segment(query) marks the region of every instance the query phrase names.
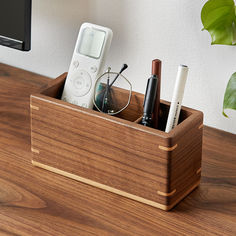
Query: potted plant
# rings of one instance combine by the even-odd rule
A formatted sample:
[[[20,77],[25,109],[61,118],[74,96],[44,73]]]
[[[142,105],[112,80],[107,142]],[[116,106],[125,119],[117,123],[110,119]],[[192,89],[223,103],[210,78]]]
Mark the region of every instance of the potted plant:
[[[201,13],[201,17],[202,23],[204,27],[203,30],[207,30],[210,34],[212,39],[212,45],[217,44],[236,46],[236,8],[234,0],[209,0],[203,7]],[[236,72],[232,74],[232,75],[229,81],[225,92],[223,106],[223,116],[229,117],[225,113],[225,109],[232,109],[236,110]]]

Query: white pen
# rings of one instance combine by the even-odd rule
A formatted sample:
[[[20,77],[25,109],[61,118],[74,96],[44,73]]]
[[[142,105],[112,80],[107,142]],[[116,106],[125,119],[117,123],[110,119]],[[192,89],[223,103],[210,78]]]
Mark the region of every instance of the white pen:
[[[172,99],[168,117],[167,123],[166,127],[165,132],[168,132],[172,130],[178,123],[180,113],[181,109],[182,100],[183,100],[184,91],[188,73],[188,67],[184,65],[180,65],[178,68],[177,78],[176,79],[174,91]]]

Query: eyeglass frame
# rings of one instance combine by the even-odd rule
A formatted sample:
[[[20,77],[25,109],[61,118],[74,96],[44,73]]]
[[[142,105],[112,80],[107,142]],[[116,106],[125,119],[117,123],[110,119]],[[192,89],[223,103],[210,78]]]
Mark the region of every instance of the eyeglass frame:
[[[132,94],[132,85],[128,79],[120,73],[108,71],[104,73],[96,79],[94,87],[94,90],[93,103],[96,108],[99,112],[101,112],[105,114],[112,115],[116,115],[123,111],[124,110],[129,106],[131,100]],[[96,93],[97,82],[104,76],[107,74],[109,74],[118,75],[117,80],[119,76],[120,76],[127,81],[130,86],[129,94],[129,98],[127,103],[122,109],[117,112],[110,113],[108,112],[104,112],[100,110],[98,106],[97,106],[95,101]],[[114,79],[111,84],[111,87],[115,81],[115,79]]]

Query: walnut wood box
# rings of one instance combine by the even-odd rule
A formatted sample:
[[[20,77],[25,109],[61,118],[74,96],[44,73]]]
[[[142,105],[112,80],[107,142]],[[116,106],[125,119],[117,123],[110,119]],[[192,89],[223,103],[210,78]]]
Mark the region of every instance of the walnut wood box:
[[[165,126],[169,108],[169,102],[161,101],[162,115],[160,121],[160,130],[142,126],[139,122],[142,115],[143,94],[133,92],[130,105],[117,118],[91,110],[67,103],[59,99],[61,95],[66,77],[66,73],[51,82],[51,87],[39,94],[31,95],[30,105],[31,109],[31,139],[32,161],[33,165],[68,177],[85,183],[132,199],[164,210],[170,210],[194,189],[199,185],[201,172],[203,113],[189,108],[182,107],[179,125],[168,133],[162,131]]]

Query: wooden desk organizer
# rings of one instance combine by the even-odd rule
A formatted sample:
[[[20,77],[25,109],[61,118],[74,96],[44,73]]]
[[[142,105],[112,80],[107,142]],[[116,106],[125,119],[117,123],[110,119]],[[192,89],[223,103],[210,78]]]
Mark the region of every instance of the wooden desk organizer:
[[[118,117],[114,117],[64,102],[59,99],[61,95],[67,74],[63,75],[52,81],[51,86],[40,94],[31,95],[30,105],[31,109],[31,139],[32,161],[33,165],[108,191],[115,193],[164,210],[170,210],[188,194],[200,184],[201,170],[203,113],[189,108],[182,107],[179,125],[167,134],[163,130],[165,126],[169,108],[169,102],[161,101],[162,117],[160,121],[160,130],[142,126],[138,124],[142,115],[143,94],[133,92],[130,105]]]

